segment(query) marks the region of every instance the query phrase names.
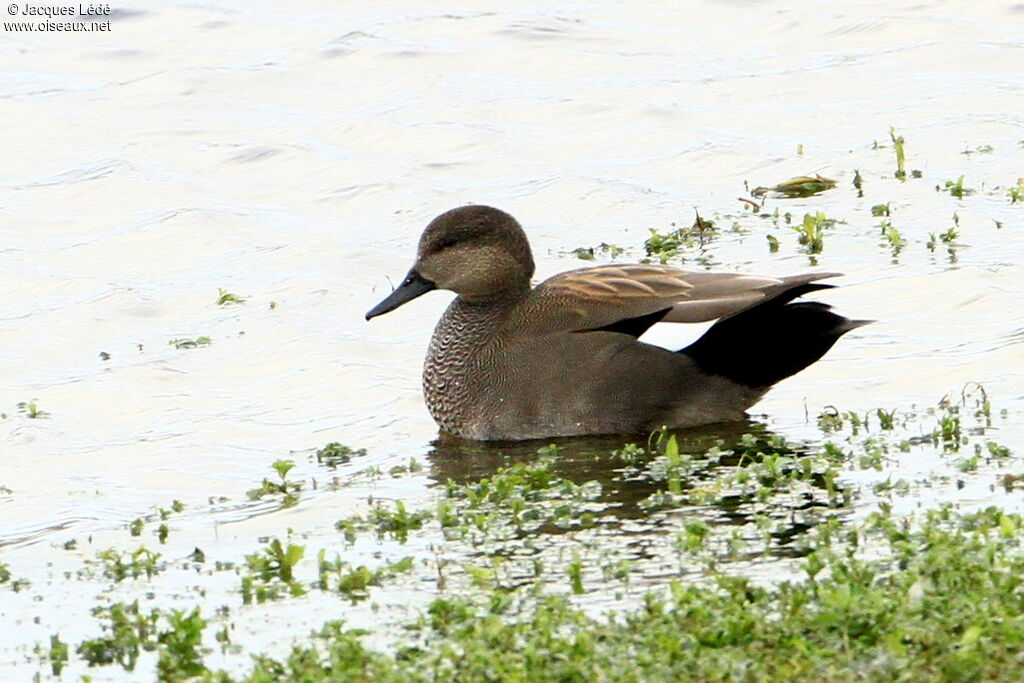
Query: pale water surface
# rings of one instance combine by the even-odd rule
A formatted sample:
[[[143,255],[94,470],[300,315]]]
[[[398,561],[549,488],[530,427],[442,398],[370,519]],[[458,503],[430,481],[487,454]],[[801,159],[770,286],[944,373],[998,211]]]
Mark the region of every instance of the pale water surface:
[[[448,467],[429,444],[438,435],[419,395],[419,369],[432,326],[451,295],[435,293],[369,324],[362,317],[406,273],[422,226],[439,212],[468,202],[493,204],[520,218],[533,242],[540,277],[583,265],[571,250],[608,243],[626,248],[622,260],[638,260],[649,229],[690,224],[695,208],[728,230],[689,265],[767,274],[795,273],[814,267],[847,273],[827,299],[848,316],[879,321],[844,338],[822,362],[778,387],[756,409],[770,429],[794,440],[817,435],[814,417],[829,404],[845,410],[930,406],[970,382],[982,382],[996,409],[1007,411],[991,434],[1019,456],[1024,448],[1024,208],[1006,196],[1024,170],[1024,4],[1009,2],[560,2],[504,2],[474,12],[454,3],[176,3],[116,4],[109,33],[4,33],[0,42],[0,412],[0,560],[32,585],[18,594],[0,585],[0,666],[27,674],[40,669],[31,648],[57,631],[70,643],[96,631],[88,611],[96,600],[120,599],[103,581],[69,581],[63,574],[108,545],[125,543],[124,524],[176,499],[187,504],[161,553],[180,562],[198,545],[214,558],[239,560],[263,538],[296,530],[310,547],[338,542],[332,523],[364,505],[368,495],[429,504],[431,475],[382,480],[305,493],[299,505],[286,511],[245,499],[278,458],[296,459],[296,478],[322,482],[376,465],[385,470],[415,457],[438,479]],[[839,180],[838,189],[805,199],[769,199],[765,212],[822,212],[840,220],[813,264],[790,229],[750,215],[738,200],[750,188],[816,172]],[[311,597],[237,612],[242,641],[277,652],[329,617],[366,622],[371,608]],[[239,605],[234,574],[208,582],[201,600],[181,578],[155,604]],[[992,476],[929,497],[1021,507],[1021,495],[992,490]],[[331,440],[367,449],[368,455],[332,474],[309,460],[311,451]],[[894,259],[867,207],[886,202],[908,245]],[[382,591],[376,602],[415,609],[437,589],[430,584]],[[924,177],[897,182],[889,126],[906,138],[907,166]],[[431,556],[423,538],[404,546],[370,543],[347,552]],[[901,462],[886,474],[921,476],[944,466],[938,459]],[[928,236],[951,228],[955,212],[960,226],[956,249],[927,249]],[[960,176],[977,193],[959,200],[935,188]],[[216,306],[219,287],[247,298],[242,305]],[[210,337],[209,347],[176,349],[170,339]],[[49,416],[30,420],[16,405],[33,399]],[[657,338],[677,348],[689,334],[671,330]],[[863,178],[864,198],[851,187],[855,168]],[[74,669],[102,680],[115,671]],[[769,232],[781,241],[777,254],[768,249]]]

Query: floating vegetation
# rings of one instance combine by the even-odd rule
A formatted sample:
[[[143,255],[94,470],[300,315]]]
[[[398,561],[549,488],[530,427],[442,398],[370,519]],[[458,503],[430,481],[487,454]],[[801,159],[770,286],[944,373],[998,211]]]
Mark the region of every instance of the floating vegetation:
[[[208,346],[212,344],[212,339],[207,336],[202,336],[194,339],[188,338],[179,338],[170,340],[168,344],[173,346],[177,349],[190,349],[202,346]]]
[[[383,581],[411,571],[413,567],[413,558],[407,557],[393,563],[387,563],[383,566],[373,570],[363,565],[353,566],[336,555],[334,560],[327,561],[325,552],[321,551],[318,557],[318,566],[319,578],[317,584],[320,590],[328,591],[335,590],[345,596],[354,604],[369,597],[369,587],[382,585]]]
[[[215,303],[219,306],[238,304],[244,303],[245,299],[222,288],[218,288],[218,297]]]
[[[973,149],[966,149],[960,153],[964,155],[981,154],[991,154],[994,150],[993,146],[989,144],[984,144],[978,146]]]
[[[159,520],[165,523],[173,513],[181,513],[185,508],[184,504],[178,500],[173,500],[170,508],[157,507],[155,514],[149,515],[145,518],[140,517],[135,519],[127,525],[130,535],[136,537],[141,535],[145,527],[146,522]],[[170,529],[167,524],[163,523],[157,527],[156,536],[161,544],[165,543],[169,535]]]
[[[294,571],[305,552],[305,547],[289,543],[285,546],[278,538],[274,538],[261,550],[246,556],[246,563],[250,574],[242,578],[241,591],[244,604],[259,603],[278,599],[284,595],[299,596],[305,594],[306,590],[301,583],[295,580]]]
[[[1018,178],[1017,185],[1008,189],[1007,194],[1012,204],[1020,203],[1024,203],[1024,178]]]
[[[103,566],[102,574],[118,583],[127,578],[137,578],[144,576],[151,578],[164,568],[160,562],[161,554],[153,552],[143,546],[131,552],[123,551],[113,548],[97,552],[96,556]]]
[[[945,245],[951,262],[955,262],[957,258],[957,249],[959,245],[957,241],[959,237],[959,216],[954,212],[953,217],[954,224],[945,231],[941,233],[929,233],[929,238],[925,245],[929,251],[934,252],[939,243]]]
[[[45,658],[49,660],[51,664],[51,671],[54,676],[60,676],[63,669],[67,663],[69,658],[69,651],[67,643],[61,641],[59,634],[54,634],[50,636],[50,647],[45,653]]]
[[[664,264],[680,255],[684,249],[704,246],[716,237],[719,231],[714,222],[710,220],[702,219],[698,213],[692,226],[676,228],[674,222],[672,225],[675,229],[663,234],[656,229],[650,229],[651,236],[646,240],[644,245],[647,256],[657,258],[660,263]]]
[[[824,213],[819,211],[814,214],[805,214],[801,223],[792,227],[797,231],[799,243],[804,246],[806,252],[810,254],[819,254],[823,248],[825,229],[833,227],[837,221],[826,217]]]
[[[819,175],[803,176],[795,177],[771,187],[758,187],[751,191],[752,196],[761,197],[772,191],[777,196],[791,198],[808,197],[817,195],[837,186],[837,180],[823,177]],[[859,175],[857,175],[855,184],[860,182]]]
[[[962,198],[969,195],[974,194],[976,190],[964,187],[964,176],[960,175],[956,181],[946,181],[942,189],[949,192],[951,196],[958,198]]]
[[[897,257],[902,250],[906,245],[906,240],[896,228],[894,228],[889,220],[884,220],[879,225],[884,242],[890,249],[893,257]]]
[[[576,446],[546,446],[516,462],[493,462],[484,473],[445,477],[428,504],[372,500],[366,513],[340,521],[345,551],[325,538],[317,551],[289,536],[266,538],[239,563],[209,559],[198,548],[181,561],[167,562],[151,550],[111,548],[98,554],[103,579],[115,581],[124,600],[94,609],[96,631],[66,643],[58,632],[37,646],[40,663],[61,674],[78,667],[116,667],[155,680],[261,681],[274,680],[549,680],[727,680],[740,670],[754,679],[831,680],[1010,680],[1022,632],[1024,552],[1019,544],[1024,518],[992,507],[967,513],[943,504],[911,514],[897,514],[892,500],[926,486],[930,495],[965,478],[990,481],[1011,492],[1024,487],[1019,458],[985,433],[998,419],[983,389],[973,384],[927,411],[875,408],[860,412],[827,407],[816,418],[827,442],[794,442],[755,425],[733,436],[719,429],[709,441],[694,440],[686,431],[657,431],[647,442],[622,444],[581,470]],[[205,617],[197,604],[173,611],[147,605],[169,571],[194,581],[239,573],[236,593],[247,613],[318,591],[317,599],[284,607],[293,611],[334,597],[343,598],[330,609],[350,620],[347,605],[366,605],[371,616],[361,629],[347,628],[333,615],[307,641],[289,631],[290,651],[259,652],[246,663],[208,657],[215,645],[226,655],[244,655],[244,643],[231,643],[238,608],[227,604]],[[884,474],[899,458],[916,456],[915,449],[938,453],[952,473],[913,482]],[[262,495],[285,496],[298,490],[291,460],[275,462],[276,481],[263,481]],[[782,565],[784,578],[752,580],[744,570],[769,556]],[[586,601],[597,592],[617,606],[608,617],[597,617]],[[658,529],[665,539],[649,544],[633,531],[642,522]],[[322,449],[324,462],[358,453],[333,442]],[[185,507],[176,502],[150,516],[162,520]],[[422,603],[393,605],[425,590],[430,593]],[[69,579],[95,580],[97,572],[83,571]],[[851,518],[853,500],[870,508]],[[0,583],[10,582],[10,571],[0,563]]]
[[[897,169],[894,175],[899,180],[906,180],[905,162],[906,162],[904,145],[905,141],[902,135],[897,136],[893,127],[890,127],[889,134],[892,141],[895,152]]]
[[[274,482],[264,477],[259,487],[247,491],[247,495],[250,500],[259,500],[269,496],[282,496],[282,507],[291,507],[298,502],[298,493],[302,488],[302,483],[289,480],[286,475],[296,466],[294,461],[280,459],[271,464],[272,469],[277,473],[279,480]]]
[[[598,255],[602,255],[614,259],[624,253],[625,249],[615,245],[603,242],[595,247],[579,247],[571,251],[578,259],[585,260],[595,260]]]
[[[350,463],[353,458],[365,456],[367,451],[364,449],[355,450],[338,442],[331,442],[316,451],[315,457],[317,462],[331,469],[335,469],[340,465]]]
[[[126,671],[134,671],[141,655],[146,652],[158,651],[157,672],[160,681],[176,681],[189,679],[206,671],[201,659],[210,649],[202,646],[202,635],[207,623],[200,615],[200,609],[163,611],[154,609],[147,613],[140,609],[138,601],[130,603],[116,603],[106,608],[98,608],[93,613],[104,622],[108,635],[83,641],[75,651],[91,667],[118,664]],[[60,642],[59,637],[51,636],[50,660],[56,675],[67,662],[67,646]]]
[[[41,409],[38,405],[35,399],[25,402],[20,402],[16,404],[18,412],[30,419],[38,419],[50,417],[50,413]]]
[[[411,513],[407,511],[404,501],[395,501],[393,510],[387,508],[382,504],[375,505],[368,517],[367,523],[376,533],[378,538],[390,537],[403,544],[408,540],[409,531],[421,529],[426,521],[431,519],[433,515],[428,509]]]

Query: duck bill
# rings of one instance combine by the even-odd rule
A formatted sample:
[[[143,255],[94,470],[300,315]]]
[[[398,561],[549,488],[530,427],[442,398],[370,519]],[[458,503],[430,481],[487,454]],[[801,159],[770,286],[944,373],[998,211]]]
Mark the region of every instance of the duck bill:
[[[387,313],[412,300],[436,288],[436,284],[422,276],[412,268],[402,283],[387,297],[376,306],[366,313],[366,320]]]

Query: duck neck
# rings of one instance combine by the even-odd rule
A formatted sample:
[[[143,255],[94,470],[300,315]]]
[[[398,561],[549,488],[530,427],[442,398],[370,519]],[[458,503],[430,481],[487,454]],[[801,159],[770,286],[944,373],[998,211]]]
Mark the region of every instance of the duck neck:
[[[473,308],[502,310],[515,305],[524,299],[530,291],[530,285],[527,281],[522,283],[510,284],[500,288],[489,289],[486,294],[481,295],[459,294],[455,301],[463,305]]]

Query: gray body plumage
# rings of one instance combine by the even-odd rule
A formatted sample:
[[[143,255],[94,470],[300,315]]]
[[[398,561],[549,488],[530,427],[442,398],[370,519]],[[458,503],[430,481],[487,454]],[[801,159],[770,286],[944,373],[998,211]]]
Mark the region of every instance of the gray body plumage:
[[[691,272],[667,266],[640,264],[609,265],[567,271],[532,287],[534,265],[526,235],[512,217],[491,207],[467,206],[444,213],[429,224],[420,241],[416,263],[400,287],[367,314],[367,319],[385,313],[434,288],[448,289],[458,294],[436,326],[424,363],[423,388],[427,407],[441,429],[463,437],[482,440],[512,440],[600,433],[639,433],[662,427],[682,427],[739,419],[776,382],[815,362],[845,333],[863,324],[832,313],[824,303],[792,301],[803,294],[831,286],[818,283],[836,273],[813,273],[777,278],[727,273]],[[639,335],[657,321],[682,323],[719,320],[695,343],[677,353],[638,341]]]
[[[614,332],[560,333],[531,336],[528,330],[504,327],[512,302],[505,306],[475,306],[455,299],[435,328],[424,365],[423,390],[427,408],[441,429],[463,437],[481,440],[515,440],[594,433],[642,433],[664,426],[682,427],[743,418],[746,411],[765,391],[741,387],[724,377],[703,373],[691,358]]]

